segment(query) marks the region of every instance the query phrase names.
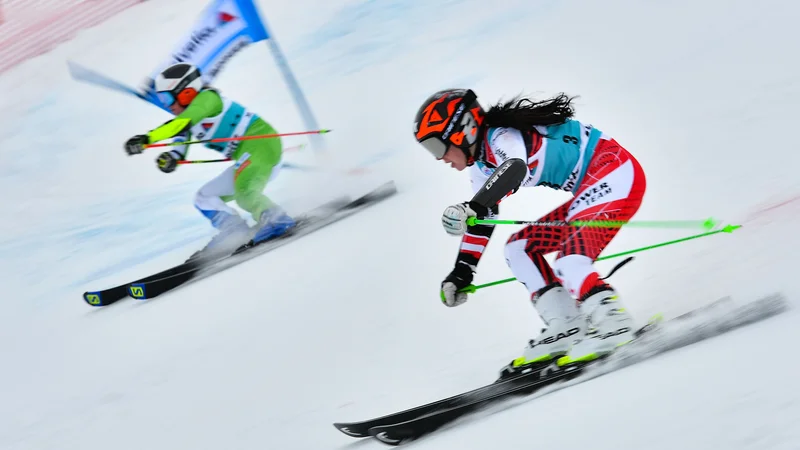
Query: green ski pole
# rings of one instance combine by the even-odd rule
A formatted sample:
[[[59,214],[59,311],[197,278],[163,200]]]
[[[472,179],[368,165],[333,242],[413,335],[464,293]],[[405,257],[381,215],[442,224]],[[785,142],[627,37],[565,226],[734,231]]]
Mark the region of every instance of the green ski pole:
[[[727,225],[721,229],[686,237],[657,244],[647,246],[614,254],[605,256],[598,257],[596,261],[608,260],[661,247],[667,246],[720,233],[730,233],[742,227],[741,225]],[[477,290],[514,281],[517,279],[513,277],[479,285],[470,285],[460,290],[460,292],[475,293]]]
[[[526,225],[539,226],[562,227],[592,227],[607,228],[632,227],[655,228],[701,228],[707,231],[712,230],[719,222],[711,218],[704,221],[695,220],[673,221],[631,221],[627,222],[623,221],[599,220],[575,221],[532,221],[510,220],[480,219],[471,217],[467,219],[467,225],[471,226],[483,224],[508,225]]]

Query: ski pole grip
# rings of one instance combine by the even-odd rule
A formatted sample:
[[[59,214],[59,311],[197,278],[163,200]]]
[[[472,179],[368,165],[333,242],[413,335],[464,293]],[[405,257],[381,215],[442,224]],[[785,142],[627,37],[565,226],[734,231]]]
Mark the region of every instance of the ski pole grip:
[[[470,294],[472,294],[476,292],[477,288],[474,284],[471,284],[467,286],[458,291],[460,292],[464,292]]]

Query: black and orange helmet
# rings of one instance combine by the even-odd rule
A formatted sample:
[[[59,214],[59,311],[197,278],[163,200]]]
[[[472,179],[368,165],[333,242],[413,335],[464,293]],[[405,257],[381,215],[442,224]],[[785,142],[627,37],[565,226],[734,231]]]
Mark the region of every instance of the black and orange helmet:
[[[485,113],[477,100],[476,94],[470,89],[450,89],[437,92],[428,98],[418,110],[414,124],[414,132],[416,140],[438,159],[443,157],[450,145],[454,145],[462,150],[470,161],[469,147],[477,141]]]

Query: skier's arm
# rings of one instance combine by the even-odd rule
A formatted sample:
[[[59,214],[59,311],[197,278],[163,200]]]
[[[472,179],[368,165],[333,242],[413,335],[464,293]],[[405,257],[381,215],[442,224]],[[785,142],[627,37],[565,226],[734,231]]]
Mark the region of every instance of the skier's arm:
[[[218,93],[212,90],[205,90],[200,92],[194,100],[182,113],[171,120],[152,130],[147,135],[150,143],[152,143],[173,138],[178,138],[175,140],[187,140],[190,134],[190,128],[206,118],[216,116],[222,112],[223,105],[222,100]],[[188,146],[177,146],[172,150],[184,157],[188,151]]]
[[[494,171],[486,173],[477,165],[472,166],[470,175],[474,196],[467,204],[470,210],[474,212],[477,219],[496,219],[499,214],[499,202],[519,188],[520,184],[527,174],[527,167],[520,159],[514,158],[505,161]],[[456,265],[465,264],[474,272],[494,230],[494,224],[477,224],[467,226],[460,245]]]
[[[466,233],[463,235],[456,260],[456,267],[462,264],[468,266],[473,273],[491,237],[494,230],[494,225],[475,225],[473,226],[467,226]],[[477,194],[488,180],[489,176],[477,164],[470,167],[470,182],[473,190],[473,194]],[[490,209],[474,203],[469,203],[470,208],[476,212],[478,219],[496,218],[499,213],[499,204]]]
[[[453,271],[443,280],[440,292],[441,301],[446,305],[451,307],[463,304],[467,299],[467,294],[460,291],[471,283],[479,261],[494,231],[494,225],[488,224],[467,225],[468,217],[475,217],[479,219],[495,218],[499,213],[499,201],[517,191],[529,174],[526,149],[518,131],[509,129],[495,129],[490,135],[490,145],[487,151],[492,152],[493,163],[498,164],[496,169],[484,172],[485,166],[473,165],[470,173],[474,194],[473,198],[468,202],[448,207],[443,214],[442,223],[449,234],[463,234],[461,243]],[[510,133],[511,139],[496,139]],[[515,131],[518,139],[513,139]]]
[[[532,171],[528,168],[528,150],[521,132],[512,128],[491,128],[487,136],[487,143],[485,151],[496,168],[491,174],[484,174],[483,183],[477,183],[473,180],[473,187],[475,194],[472,200],[486,207],[491,207],[518,190],[523,184],[530,181]]]
[[[478,225],[468,226],[466,232],[462,238],[458,255],[456,259],[456,266],[463,264],[469,267],[473,273],[474,273],[485,249],[489,242],[494,231],[495,225],[491,224],[476,224]],[[493,219],[499,216],[499,205],[496,205],[492,208],[485,208],[479,205],[470,203],[470,208],[474,210],[477,214],[477,219]]]
[[[451,234],[463,234],[454,267],[442,283],[440,292],[441,302],[450,307],[457,306],[467,301],[467,294],[459,291],[471,284],[479,261],[494,231],[494,224],[483,224],[469,225],[465,222],[468,216],[481,219],[494,218],[499,214],[499,202],[503,196],[494,199],[492,204],[488,207],[474,200],[479,197],[487,200],[508,183],[509,176],[499,177],[506,173],[510,175],[519,171],[504,168],[512,163],[506,163],[499,167],[503,172],[498,171],[486,173],[477,165],[473,166],[470,173],[473,189],[477,192],[471,201],[449,207],[445,210],[442,221],[446,231]],[[487,189],[487,185],[491,180],[491,186]],[[513,163],[515,168],[519,163]],[[487,196],[487,190],[492,193]],[[497,189],[492,190],[495,185]]]

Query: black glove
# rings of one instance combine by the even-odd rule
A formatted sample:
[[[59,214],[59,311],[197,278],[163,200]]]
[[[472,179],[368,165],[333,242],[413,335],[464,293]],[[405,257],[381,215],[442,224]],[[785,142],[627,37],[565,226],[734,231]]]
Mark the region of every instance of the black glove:
[[[130,155],[139,154],[143,152],[145,148],[145,146],[149,144],[149,137],[146,135],[136,135],[129,139],[125,144],[125,151]]]
[[[446,306],[451,307],[458,306],[466,302],[468,294],[465,292],[457,292],[470,285],[473,280],[473,268],[469,265],[463,262],[457,262],[455,267],[451,273],[444,280],[441,285],[440,297],[442,301]]]
[[[477,218],[482,219],[486,218],[492,214],[494,210],[498,207],[496,206],[492,208],[488,208],[477,203],[473,201],[469,201],[466,205],[475,212]]]
[[[179,161],[183,159],[181,154],[175,151],[171,151],[167,152],[164,152],[160,154],[156,161],[159,169],[163,172],[167,173],[171,173],[175,170],[177,166]]]

